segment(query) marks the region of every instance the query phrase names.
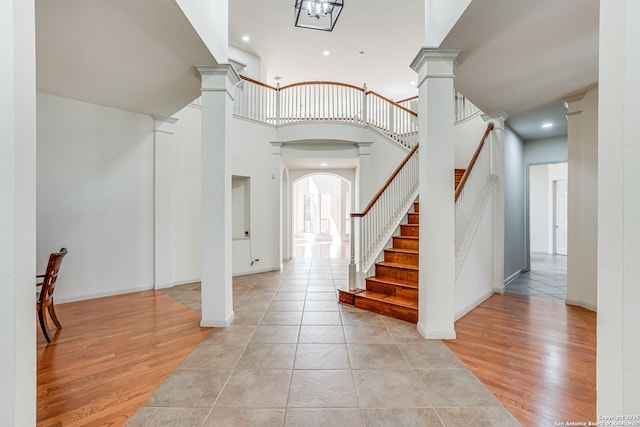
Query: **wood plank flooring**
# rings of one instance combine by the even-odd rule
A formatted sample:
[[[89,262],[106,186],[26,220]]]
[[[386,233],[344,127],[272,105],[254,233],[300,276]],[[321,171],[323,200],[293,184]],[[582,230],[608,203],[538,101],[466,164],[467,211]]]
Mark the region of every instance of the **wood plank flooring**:
[[[123,425],[166,378],[206,335],[209,329],[199,327],[200,315],[162,292],[145,291],[141,292],[56,305],[56,311],[64,329],[59,331],[52,328],[55,338],[51,344],[47,344],[38,328],[37,337],[37,425],[42,426],[84,426],[88,425],[117,426]]]
[[[568,306],[559,301],[512,294],[495,294],[456,323],[457,339],[444,342],[465,364],[502,402],[511,413],[525,426],[540,426],[553,425],[554,421],[596,421],[596,313],[578,307]]]

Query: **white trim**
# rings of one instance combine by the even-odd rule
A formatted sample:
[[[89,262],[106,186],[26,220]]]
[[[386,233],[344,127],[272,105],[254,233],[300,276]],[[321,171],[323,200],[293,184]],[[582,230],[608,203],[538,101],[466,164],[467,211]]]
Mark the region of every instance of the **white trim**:
[[[467,314],[478,306],[490,297],[495,293],[493,290],[491,290],[477,298],[466,306],[461,310],[456,313],[455,318],[455,322],[461,318]]]
[[[186,280],[176,281],[166,284],[160,284],[155,287],[156,290],[165,289],[171,288],[177,286],[189,284],[200,283],[201,279],[199,278],[195,278],[197,279]]]
[[[597,306],[594,305],[580,300],[576,300],[567,298],[565,301],[565,304],[585,308],[592,311],[597,312]]]
[[[200,326],[203,327],[226,327],[230,325],[233,321],[235,316],[233,311],[231,311],[224,321],[207,321],[203,319],[201,319]]]
[[[515,272],[511,275],[503,280],[503,287],[507,285],[513,280],[520,275],[526,272],[526,270],[525,268],[521,268],[521,269]]]
[[[281,269],[278,267],[266,267],[268,268],[259,269],[249,270],[238,272],[233,273],[232,277],[244,276],[254,274],[269,272],[275,271],[279,271]]]
[[[58,298],[57,296],[55,299],[56,303],[60,304],[64,303],[80,301],[119,295],[131,293],[144,291],[153,290],[153,285],[146,285],[139,288],[129,288],[114,290],[106,292],[102,292],[80,295],[69,297]]]
[[[455,330],[447,331],[427,331],[422,325],[418,323],[417,328],[418,332],[426,339],[456,339],[456,335]]]

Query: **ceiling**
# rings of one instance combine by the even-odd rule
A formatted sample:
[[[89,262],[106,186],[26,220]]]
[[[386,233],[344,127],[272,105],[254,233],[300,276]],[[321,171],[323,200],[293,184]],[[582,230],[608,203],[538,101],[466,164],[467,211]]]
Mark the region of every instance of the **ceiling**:
[[[141,113],[168,117],[200,95],[200,77],[193,65],[217,65],[215,60],[183,14],[174,0],[36,0],[36,42],[37,86],[38,91],[69,98]]]
[[[193,65],[215,65],[216,61],[182,13],[175,0],[36,0],[36,35],[37,85],[39,91],[142,113],[169,116],[199,95],[199,76]],[[443,47],[461,50],[456,71],[455,87],[486,113],[507,112],[511,127],[525,139],[566,133],[566,120],[562,97],[598,83],[598,0],[473,0],[443,43]],[[396,100],[416,95],[416,73],[408,66],[420,49],[424,35],[424,0],[406,0],[391,3],[383,0],[348,0],[333,33],[293,27],[293,0],[229,0],[229,44],[260,56],[267,84],[275,84],[274,76],[281,76],[280,84],[311,80],[339,81],[359,86],[366,83],[369,89]],[[544,130],[539,126],[546,121],[555,123],[553,127]],[[241,39],[245,34],[252,39],[247,43]]]
[[[506,112],[509,116],[508,124],[525,140],[566,134],[566,112],[562,97],[596,84],[598,77],[598,0],[540,0],[536,1],[492,0],[473,0],[461,18],[443,42],[442,47],[461,50],[457,63],[455,87],[486,113]],[[293,2],[278,0],[234,0],[229,2],[229,43],[260,57],[267,83],[276,84],[275,76],[281,76],[280,85],[309,80],[333,80],[359,85],[367,82],[368,88],[393,99],[403,99],[417,94],[417,88],[409,83],[416,81],[416,75],[409,65],[420,49],[424,35],[424,0],[407,0],[391,3],[380,0],[347,0],[333,33],[293,27]],[[551,128],[541,128],[542,123],[553,123]],[[249,43],[242,40],[244,35],[251,37]],[[331,55],[323,56],[323,50],[328,50]]]

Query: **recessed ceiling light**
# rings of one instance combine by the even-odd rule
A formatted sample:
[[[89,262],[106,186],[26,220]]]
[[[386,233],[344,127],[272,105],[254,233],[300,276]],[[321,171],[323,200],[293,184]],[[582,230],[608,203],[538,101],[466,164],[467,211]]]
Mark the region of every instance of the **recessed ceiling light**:
[[[244,35],[243,37],[242,35],[242,39],[244,42],[248,42],[250,41],[250,37],[248,35]]]
[[[321,165],[319,166],[328,166],[328,163],[324,162],[319,164]]]
[[[321,53],[325,56],[329,56],[330,55],[330,51],[326,50],[325,50]]]
[[[416,83],[415,81],[411,81],[409,84],[413,86],[417,84]]]
[[[553,124],[551,123],[544,123],[542,126],[542,128],[549,128],[553,126]]]
[[[365,53],[365,51],[360,51],[357,53],[361,56],[363,56]]]
[[[277,81],[281,80],[283,78],[280,76],[275,76],[273,79]]]

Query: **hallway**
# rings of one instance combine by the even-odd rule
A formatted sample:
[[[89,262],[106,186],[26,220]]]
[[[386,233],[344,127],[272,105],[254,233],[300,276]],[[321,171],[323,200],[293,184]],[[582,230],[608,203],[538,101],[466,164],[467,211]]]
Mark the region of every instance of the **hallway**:
[[[395,425],[446,426],[472,425],[487,426],[518,426],[518,422],[441,341],[424,341],[413,324],[337,304],[336,287],[347,285],[347,260],[343,258],[299,258],[286,264],[284,271],[234,278],[235,323],[226,329],[214,329],[130,419],[128,426],[156,425],[253,426],[388,426]],[[192,287],[170,289],[166,292],[182,299],[199,292]]]
[[[537,253],[531,253],[531,270],[518,276],[506,285],[504,292],[552,299],[565,302],[567,294],[567,257],[562,255],[552,255]]]

